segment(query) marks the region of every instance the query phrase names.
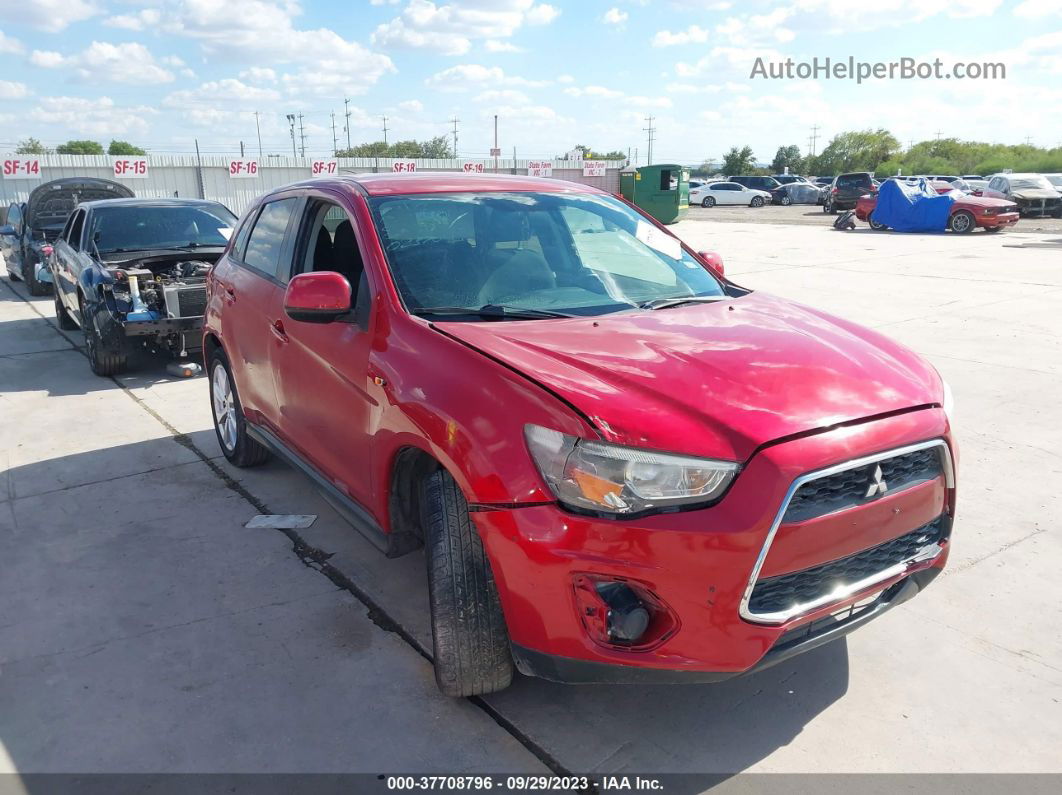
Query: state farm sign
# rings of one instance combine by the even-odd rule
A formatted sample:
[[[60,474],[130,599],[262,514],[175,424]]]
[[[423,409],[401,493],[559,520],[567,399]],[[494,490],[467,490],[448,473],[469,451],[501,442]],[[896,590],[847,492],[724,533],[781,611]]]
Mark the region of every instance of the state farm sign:
[[[552,177],[552,161],[528,161],[527,172],[528,176],[539,177]]]
[[[116,158],[113,162],[113,174],[116,178],[133,179],[146,179],[148,176],[148,163],[146,157],[132,157],[128,158]]]
[[[606,165],[605,161],[583,160],[582,171],[584,177],[602,177],[606,176]]]
[[[38,179],[41,175],[41,166],[39,157],[8,155],[3,159],[2,173],[4,178],[13,179]]]
[[[258,161],[254,159],[246,160],[229,160],[228,173],[231,178],[252,178],[258,176],[259,170],[259,166]]]

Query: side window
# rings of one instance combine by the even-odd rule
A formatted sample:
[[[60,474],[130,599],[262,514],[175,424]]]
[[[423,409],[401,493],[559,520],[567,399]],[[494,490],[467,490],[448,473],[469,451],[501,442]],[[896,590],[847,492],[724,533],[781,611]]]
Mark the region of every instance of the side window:
[[[8,211],[6,223],[14,228],[16,233],[20,232],[21,216],[21,210],[17,204],[12,204]]]
[[[286,233],[298,200],[294,197],[275,201],[265,204],[262,209],[247,242],[246,253],[243,261],[249,267],[271,277],[277,277],[286,238]]]
[[[81,238],[85,215],[85,210],[80,210],[75,213],[71,222],[68,241],[75,250],[81,251]]]
[[[70,232],[76,212],[72,212],[68,217],[58,238],[70,242]]]
[[[231,256],[239,261],[244,261],[247,240],[254,225],[257,214],[257,208],[249,213],[240,226],[237,232],[236,237],[231,250]]]
[[[296,257],[296,272],[301,273],[329,271],[341,273],[347,278],[352,290],[351,302],[355,322],[364,329],[368,328],[371,305],[371,299],[363,261],[354,225],[347,213],[340,205],[326,201],[311,201],[308,205],[304,217],[303,228],[306,232],[301,236],[300,250]]]

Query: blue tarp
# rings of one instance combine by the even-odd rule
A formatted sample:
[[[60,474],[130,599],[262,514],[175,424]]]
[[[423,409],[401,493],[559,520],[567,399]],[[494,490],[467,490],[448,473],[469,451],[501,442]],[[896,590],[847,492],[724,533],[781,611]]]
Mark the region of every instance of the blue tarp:
[[[909,183],[894,179],[887,179],[881,185],[873,215],[874,221],[901,232],[943,231],[947,228],[951,207],[955,200],[952,194],[939,194],[922,179]]]

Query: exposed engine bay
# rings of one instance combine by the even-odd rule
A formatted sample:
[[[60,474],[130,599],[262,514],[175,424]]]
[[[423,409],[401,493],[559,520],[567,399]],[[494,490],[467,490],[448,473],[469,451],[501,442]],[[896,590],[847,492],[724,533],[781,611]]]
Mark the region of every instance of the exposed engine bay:
[[[191,251],[119,262],[106,262],[107,272],[114,279],[109,285],[116,319],[125,325],[125,337],[140,337],[150,348],[162,348],[177,356],[186,356],[188,347],[199,347],[197,333],[188,333],[193,328],[200,328],[206,305],[206,278],[218,254],[204,252],[201,258]],[[170,323],[166,321],[198,319],[199,323]]]

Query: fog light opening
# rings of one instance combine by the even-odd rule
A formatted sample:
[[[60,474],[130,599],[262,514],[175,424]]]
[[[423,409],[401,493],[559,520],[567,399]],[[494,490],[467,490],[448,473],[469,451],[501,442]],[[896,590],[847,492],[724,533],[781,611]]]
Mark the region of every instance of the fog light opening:
[[[573,579],[577,611],[586,631],[596,643],[616,650],[633,651],[645,651],[658,646],[677,631],[679,623],[673,611],[644,585],[621,579],[596,575],[578,574]]]
[[[606,631],[610,641],[627,644],[636,644],[645,634],[650,622],[650,611],[630,587],[620,582],[605,582],[596,584],[596,591],[608,607],[606,618]]]

